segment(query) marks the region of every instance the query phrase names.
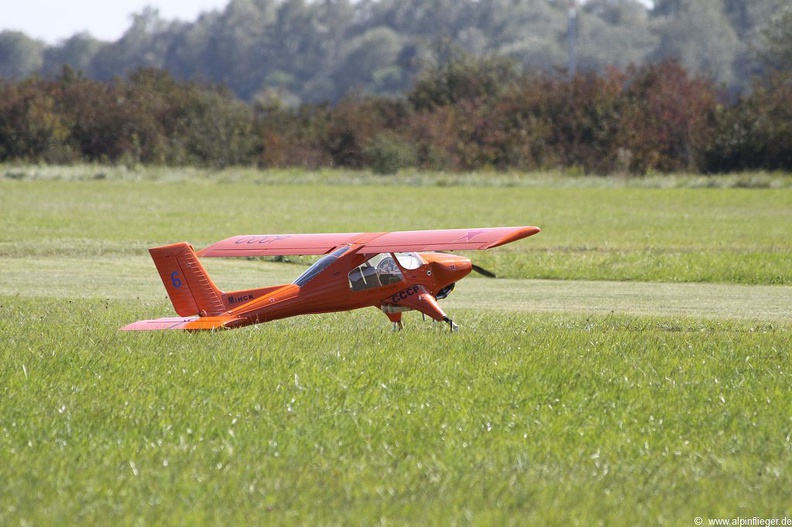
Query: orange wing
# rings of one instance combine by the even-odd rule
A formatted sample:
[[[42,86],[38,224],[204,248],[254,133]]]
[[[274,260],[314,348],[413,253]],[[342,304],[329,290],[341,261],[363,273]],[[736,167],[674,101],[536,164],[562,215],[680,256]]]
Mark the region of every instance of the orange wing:
[[[502,227],[471,229],[422,230],[416,231],[397,231],[385,233],[343,233],[309,234],[253,235],[235,236],[221,241],[207,247],[196,254],[202,257],[235,257],[297,255],[314,255],[325,254],[340,246],[348,244],[357,244],[361,246],[360,253],[369,254],[391,252],[424,251],[483,250],[513,242],[540,232],[539,227],[529,226],[520,227]]]
[[[472,229],[459,229],[412,231],[397,231],[384,234],[366,243],[360,252],[367,253],[420,251],[486,250],[522,239],[540,232],[539,227],[529,226],[523,227],[503,227]]]
[[[201,257],[237,257],[260,256],[313,255],[319,255],[331,252],[334,248],[351,242],[362,235],[360,233],[331,233],[326,234],[286,234],[264,235],[244,235],[236,236],[220,241],[205,248],[196,254]]]

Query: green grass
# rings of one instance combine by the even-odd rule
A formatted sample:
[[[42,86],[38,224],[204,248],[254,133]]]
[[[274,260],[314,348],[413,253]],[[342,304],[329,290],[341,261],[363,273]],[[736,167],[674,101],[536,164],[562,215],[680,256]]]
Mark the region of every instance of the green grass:
[[[788,489],[792,487],[792,383],[790,377],[792,195],[788,189],[650,188],[603,180],[570,185],[563,179],[516,185],[428,184],[432,178],[381,187],[329,173],[292,184],[253,173],[209,179],[188,171],[144,172],[139,179],[110,175],[100,180],[78,170],[71,176],[0,180],[0,525],[371,525],[579,525],[692,524],[695,517],[792,517]],[[455,334],[408,313],[406,330],[393,334],[386,318],[374,310],[294,318],[220,334],[122,333],[117,328],[136,319],[168,315],[171,310],[145,249],[184,239],[200,246],[236,233],[435,228],[498,224],[538,224],[544,232],[530,239],[472,257],[508,279],[465,279],[445,305],[463,329]],[[264,285],[293,279],[303,266],[268,262],[214,260],[206,264],[222,286]]]
[[[594,188],[562,187],[387,186],[327,184],[322,186],[220,182],[205,179],[171,182],[163,180],[0,181],[0,206],[4,212],[0,257],[141,255],[153,245],[186,240],[200,247],[233,234],[252,233],[377,231],[470,226],[536,224],[544,231],[530,240],[476,256],[477,262],[511,278],[533,278],[765,284],[792,284],[792,252],[787,236],[792,230],[792,193],[787,189]]]
[[[373,312],[298,318],[224,334],[119,334],[117,319],[144,316],[144,310],[127,302],[90,300],[71,302],[4,298],[0,329],[7,338],[1,374],[0,477],[5,481],[0,507],[1,524],[191,524],[292,523],[302,524],[413,523],[448,524],[687,523],[696,516],[789,514],[788,489],[792,486],[790,428],[792,384],[788,371],[791,326],[619,316],[531,315],[462,312],[467,326],[457,335],[418,321],[401,333],[392,333],[382,317]]]

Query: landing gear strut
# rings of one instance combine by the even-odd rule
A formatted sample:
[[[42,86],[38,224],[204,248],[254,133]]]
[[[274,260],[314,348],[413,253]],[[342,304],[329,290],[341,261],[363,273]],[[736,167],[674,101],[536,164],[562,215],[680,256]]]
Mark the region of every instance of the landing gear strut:
[[[451,332],[455,332],[459,330],[459,329],[458,325],[454,323],[451,319],[446,316],[446,317],[443,318],[443,321],[449,324],[450,330]]]

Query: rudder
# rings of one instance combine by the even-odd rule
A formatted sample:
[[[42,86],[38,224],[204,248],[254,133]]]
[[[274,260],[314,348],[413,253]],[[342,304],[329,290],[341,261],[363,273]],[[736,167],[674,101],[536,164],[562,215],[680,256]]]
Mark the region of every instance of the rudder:
[[[207,316],[218,315],[225,312],[221,291],[215,285],[198,259],[192,246],[185,242],[153,248],[149,251],[176,312],[179,316],[186,317],[194,315]]]

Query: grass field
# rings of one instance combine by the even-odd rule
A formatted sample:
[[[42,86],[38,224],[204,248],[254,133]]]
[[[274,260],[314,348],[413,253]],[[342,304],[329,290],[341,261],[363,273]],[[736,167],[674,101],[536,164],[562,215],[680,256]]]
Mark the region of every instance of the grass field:
[[[114,169],[80,168],[6,171],[0,190],[0,525],[374,525],[627,525],[642,524],[695,525],[694,518],[792,518],[792,379],[789,372],[792,335],[792,192],[783,177],[741,176],[769,188],[727,188],[692,177],[674,188],[608,179],[578,180],[537,176],[536,181],[415,176],[378,185],[381,180],[340,173],[284,175],[228,171],[218,174],[154,170],[117,174]],[[117,328],[136,319],[170,315],[171,309],[145,249],[185,239],[199,247],[233,234],[438,228],[536,223],[544,230],[533,238],[471,257],[503,279],[466,278],[444,305],[462,330],[454,335],[412,314],[403,332],[393,333],[386,318],[375,310],[296,318],[219,334],[121,333]],[[306,264],[215,260],[206,263],[217,283],[227,289],[291,281]]]

